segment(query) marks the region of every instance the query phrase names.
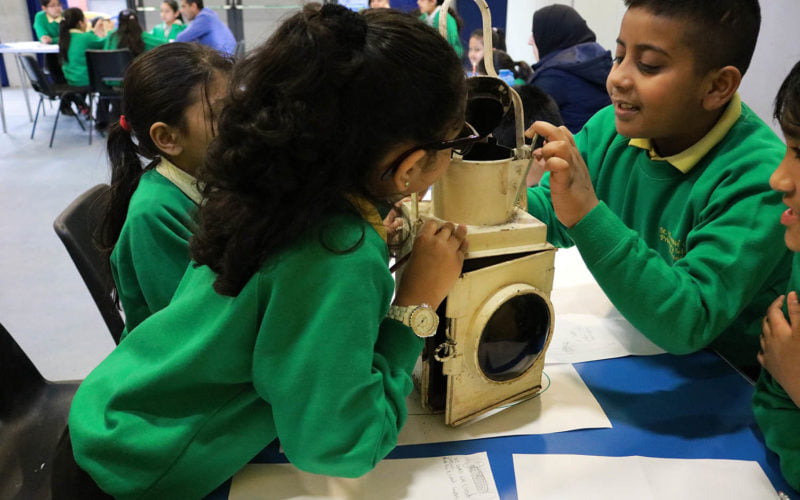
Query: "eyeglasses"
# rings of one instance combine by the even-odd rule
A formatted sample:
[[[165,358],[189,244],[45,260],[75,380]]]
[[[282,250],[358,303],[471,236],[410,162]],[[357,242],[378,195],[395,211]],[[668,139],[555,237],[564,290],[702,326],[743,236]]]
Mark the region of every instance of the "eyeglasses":
[[[393,174],[404,160],[413,153],[419,150],[432,150],[437,151],[449,149],[462,156],[468,153],[474,143],[481,139],[480,135],[473,126],[466,122],[458,136],[454,139],[449,140],[437,141],[413,147],[403,153],[389,165],[380,178],[383,181]]]

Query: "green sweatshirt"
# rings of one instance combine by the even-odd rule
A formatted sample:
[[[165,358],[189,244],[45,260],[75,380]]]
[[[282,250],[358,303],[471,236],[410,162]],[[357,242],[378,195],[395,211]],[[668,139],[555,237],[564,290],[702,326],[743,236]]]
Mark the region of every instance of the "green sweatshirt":
[[[781,470],[786,481],[796,490],[800,493],[800,431],[800,410],[779,384],[770,375],[766,370],[763,370],[757,383],[753,403],[755,417],[764,436],[767,446],[779,456]],[[785,293],[795,291],[800,293],[800,253],[795,253],[790,284]]]
[[[89,79],[86,58],[86,51],[103,49],[106,38],[100,38],[92,32],[82,32],[79,30],[70,30],[70,45],[67,53],[68,61],[62,62],[62,69],[66,79],[69,84],[75,86],[89,86]]]
[[[458,26],[456,20],[452,15],[448,13],[446,23],[447,40],[460,59],[463,58],[464,52],[463,46],[458,29]],[[421,14],[420,19],[433,27],[439,33],[439,21],[440,7],[432,14],[434,15]]]
[[[142,32],[141,37],[144,44],[144,50],[147,51],[152,49],[167,42],[167,40],[162,38],[163,37],[156,36],[148,32]],[[115,29],[106,36],[105,41],[104,50],[115,50],[119,48],[119,38]]]
[[[192,218],[198,206],[187,195],[155,169],[144,172],[131,199],[125,221],[118,240],[110,257],[112,274],[126,319],[126,327],[122,338],[146,318],[167,305],[172,297],[189,264],[188,242],[196,225]]]
[[[168,33],[166,32],[167,28],[166,24],[162,22],[153,27],[151,31],[152,35],[164,41],[165,42],[173,40],[177,37],[178,34],[187,28],[187,25],[177,22],[172,24],[170,28]]]
[[[387,243],[360,217],[344,214],[326,219],[322,233],[314,231],[265,264],[235,298],[216,294],[212,287],[216,275],[207,266],[189,267],[170,305],[142,323],[83,381],[72,403],[69,425],[76,461],[104,490],[118,498],[195,498],[205,495],[234,474],[277,437],[289,460],[297,467],[312,473],[349,477],[364,475],[394,447],[407,415],[405,399],[412,390],[411,372],[424,344],[406,325],[386,317],[395,285],[389,270]]]
[[[528,189],[529,212],[548,225],[548,240],[557,246],[577,245],[588,268],[616,308],[647,338],[671,353],[684,355],[710,345],[736,365],[755,373],[760,321],[772,300],[785,290],[791,257],[783,241],[783,228],[777,223],[784,208],[779,194],[770,189],[767,180],[786,152],[781,140],[743,103],[741,114],[726,135],[685,174],[666,162],[651,160],[647,150],[628,145],[628,139],[616,133],[612,106],[599,111],[574,138],[587,166],[600,203],[569,231],[557,221],[549,196],[549,175],[544,176],[541,187]]]
[[[35,15],[33,25],[34,32],[36,33],[37,39],[41,40],[42,36],[48,36],[52,39],[51,43],[57,43],[59,38],[59,33],[60,17],[58,21],[51,21],[48,17],[45,11],[41,10]]]

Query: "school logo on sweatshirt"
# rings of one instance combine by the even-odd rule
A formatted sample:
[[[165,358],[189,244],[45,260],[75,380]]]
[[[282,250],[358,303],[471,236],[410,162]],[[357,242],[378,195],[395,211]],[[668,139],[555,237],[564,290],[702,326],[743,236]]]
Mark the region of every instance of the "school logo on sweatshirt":
[[[659,239],[667,244],[668,250],[674,261],[678,261],[686,255],[685,243],[681,240],[673,238],[671,232],[661,226],[659,229]]]

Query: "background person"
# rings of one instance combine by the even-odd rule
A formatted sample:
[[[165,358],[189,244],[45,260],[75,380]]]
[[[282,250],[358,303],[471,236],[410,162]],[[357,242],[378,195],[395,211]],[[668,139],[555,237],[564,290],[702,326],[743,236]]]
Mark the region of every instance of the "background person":
[[[183,19],[180,10],[180,6],[176,0],[166,0],[161,3],[160,10],[160,18],[163,21],[152,28],[151,33],[155,36],[164,40],[171,41],[175,39],[179,33],[186,29],[187,26],[183,23]]]
[[[167,43],[165,39],[143,31],[139,23],[137,15],[133,10],[125,9],[119,13],[118,17],[117,28],[109,32],[106,38],[104,48],[106,50],[113,50],[126,48],[130,50],[134,57],[147,50],[152,49],[162,44]]]
[[[39,41],[46,44],[57,43],[59,38],[59,25],[62,19],[62,6],[59,0],[40,0],[41,10],[34,17],[33,28]]]
[[[560,113],[568,129],[576,134],[593,114],[611,102],[606,89],[606,81],[612,64],[610,52],[597,43],[595,34],[587,25],[585,20],[570,6],[556,4],[539,9],[533,14],[531,43],[538,62],[533,65],[533,76],[530,82],[549,94],[559,106]]]
[[[203,0],[181,0],[181,12],[185,20],[191,24],[176,36],[175,40],[181,42],[198,42],[209,46],[227,55],[233,55],[236,48],[236,41],[230,29],[222,22],[214,11],[208,8],[204,8]]]

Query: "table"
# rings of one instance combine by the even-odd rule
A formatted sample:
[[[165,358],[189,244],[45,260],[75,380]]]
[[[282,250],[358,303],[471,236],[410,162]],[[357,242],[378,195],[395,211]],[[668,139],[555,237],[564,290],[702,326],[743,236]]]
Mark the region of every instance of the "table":
[[[33,121],[33,115],[29,101],[28,90],[28,80],[21,63],[20,58],[21,54],[32,54],[57,53],[59,49],[57,44],[46,44],[36,41],[25,41],[23,42],[10,42],[0,44],[0,54],[8,53],[15,55],[15,62],[20,79],[30,120]],[[2,86],[0,86],[0,119],[2,120],[3,132],[7,134],[7,128],[2,95]]]
[[[760,465],[776,490],[798,497],[781,476],[777,456],[766,449],[750,407],[754,385],[715,353],[707,350],[684,356],[665,354],[650,356],[633,356],[580,363],[573,365],[610,420],[613,428],[578,430],[547,434],[509,436],[440,443],[399,446],[388,455],[388,459],[416,458],[487,453],[500,498],[511,500],[518,497],[512,454],[564,454],[620,457],[629,456],[687,459],[725,459],[755,461]],[[575,249],[559,250],[556,256],[556,275],[554,285],[554,305],[557,322],[559,313],[584,312],[601,316],[613,307],[594,281]],[[251,463],[286,463],[286,458],[272,445],[253,459]],[[226,499],[230,488],[230,480],[207,498],[214,500]]]
[[[753,386],[714,352],[704,351],[692,355],[678,356],[667,354],[643,357],[630,357],[574,364],[577,370],[612,422],[612,428],[579,430],[550,434],[501,437],[442,443],[401,446],[392,451],[387,458],[412,458],[469,454],[487,451],[499,494],[504,499],[517,499],[512,454],[568,454],[614,456],[629,456],[636,455],[665,458],[696,458],[749,460],[758,462],[776,489],[793,495],[793,491],[781,476],[777,457],[765,448],[750,407]],[[285,463],[285,458],[274,448],[269,448],[254,459],[252,463]],[[231,483],[227,483],[208,498],[225,499]]]

